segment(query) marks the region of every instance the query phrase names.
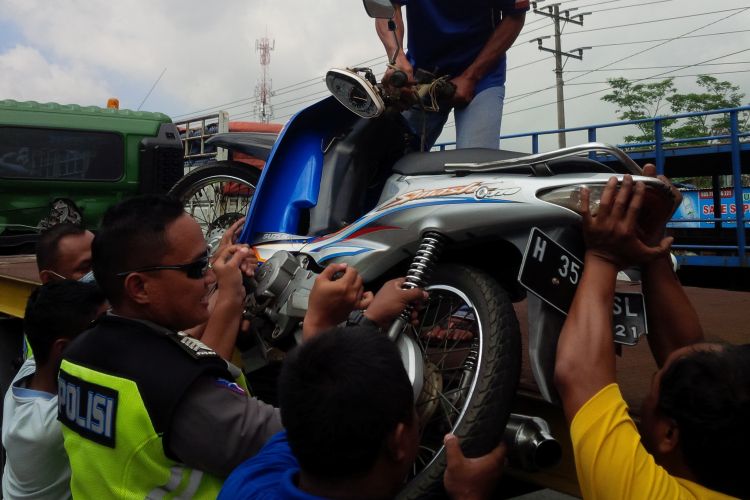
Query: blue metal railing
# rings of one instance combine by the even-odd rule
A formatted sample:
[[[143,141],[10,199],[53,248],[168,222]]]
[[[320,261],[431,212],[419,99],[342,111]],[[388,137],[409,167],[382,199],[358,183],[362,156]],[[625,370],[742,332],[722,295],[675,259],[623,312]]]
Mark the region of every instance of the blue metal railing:
[[[750,137],[750,132],[741,132],[739,122],[740,113],[750,112],[750,105],[741,107],[688,113],[576,127],[503,135],[499,136],[501,140],[529,138],[531,143],[531,153],[538,153],[540,137],[562,133],[586,131],[588,142],[597,142],[597,132],[602,129],[653,123],[655,141],[623,144],[616,145],[639,155],[653,154],[655,166],[658,174],[664,173],[666,147],[709,142],[710,146],[728,148],[730,154],[733,183],[733,194],[736,217],[732,218],[699,219],[700,222],[712,222],[736,223],[736,245],[674,245],[675,249],[687,251],[718,251],[736,253],[736,255],[679,255],[678,260],[681,265],[725,266],[749,266],[745,228],[747,224],[744,207],[742,180],[741,150],[750,150],[750,142],[741,139]],[[664,123],[687,118],[723,114],[729,115],[729,134],[677,139],[666,139],[664,135]],[[434,146],[440,150],[445,150],[447,146],[454,146],[456,142],[445,142]],[[676,222],[685,222],[689,219],[681,219]],[[590,153],[590,157],[595,158],[595,153]],[[708,170],[705,175],[713,175]],[[634,152],[635,148],[644,150]]]

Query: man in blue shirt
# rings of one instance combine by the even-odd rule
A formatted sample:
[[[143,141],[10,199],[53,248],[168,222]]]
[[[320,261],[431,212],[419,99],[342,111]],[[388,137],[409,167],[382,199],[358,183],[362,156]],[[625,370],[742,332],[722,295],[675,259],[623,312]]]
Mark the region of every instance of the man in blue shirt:
[[[404,71],[412,81],[415,69],[427,71],[438,76],[449,76],[456,89],[452,102],[455,112],[457,148],[481,147],[497,149],[499,145],[499,136],[505,90],[506,52],[511,47],[524,25],[525,13],[529,8],[529,0],[466,0],[460,3],[453,0],[394,0],[396,10],[394,18],[399,46],[388,28],[388,20],[376,19],[376,30],[390,57],[398,48],[394,66]],[[438,139],[451,108],[445,107],[439,111],[425,113],[417,109],[408,110],[404,114],[416,134],[425,133],[424,142],[426,150]],[[405,5],[408,30],[408,53],[403,52],[404,24],[400,5]]]
[[[272,438],[256,456],[240,465],[225,482],[218,500],[284,499],[311,500],[346,498],[375,499],[393,498],[404,484],[404,480],[414,463],[420,440],[419,418],[415,409],[412,387],[396,345],[372,325],[387,326],[409,301],[419,299],[420,289],[402,290],[399,279],[386,283],[365,312],[363,326],[338,328],[307,341],[286,358],[279,382],[282,421],[286,430]],[[488,498],[500,476],[505,452],[504,444],[480,458],[466,459],[455,436],[448,434],[445,438],[447,464],[443,483],[450,498]]]

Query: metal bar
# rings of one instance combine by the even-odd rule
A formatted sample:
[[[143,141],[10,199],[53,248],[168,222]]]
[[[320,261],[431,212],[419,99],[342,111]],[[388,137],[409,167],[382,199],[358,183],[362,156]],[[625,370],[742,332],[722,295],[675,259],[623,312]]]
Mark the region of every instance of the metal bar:
[[[657,175],[664,175],[664,153],[662,145],[663,141],[663,131],[661,118],[654,121],[655,147],[655,155],[656,167]]]
[[[679,249],[690,249],[713,250],[737,250],[738,247],[734,245],[672,245],[672,248]]]
[[[590,127],[587,131],[587,136],[588,142],[596,142],[597,140],[597,131],[595,127]],[[596,153],[593,151],[588,154],[589,159],[594,160],[596,159]]]
[[[539,151],[539,134],[532,134],[532,153],[536,155]]]
[[[729,267],[741,267],[741,262],[738,256],[692,256],[676,255],[675,257],[680,265],[705,266],[709,266],[716,267],[720,266]]]
[[[735,207],[735,212],[737,220],[736,227],[739,257],[741,266],[745,266],[747,263],[744,216],[744,207],[740,155],[738,112],[735,110],[730,112],[730,127],[732,150],[731,154],[734,189]]]
[[[610,154],[620,161],[632,174],[637,175],[642,174],[642,170],[632,159],[619,149],[613,146],[602,143],[588,143],[579,145],[543,153],[534,154],[522,157],[489,162],[459,163],[445,163],[445,172],[473,171],[474,172],[486,172],[495,170],[499,167],[510,167],[530,165],[550,160],[580,155],[582,153],[587,153],[591,151],[598,151]]]

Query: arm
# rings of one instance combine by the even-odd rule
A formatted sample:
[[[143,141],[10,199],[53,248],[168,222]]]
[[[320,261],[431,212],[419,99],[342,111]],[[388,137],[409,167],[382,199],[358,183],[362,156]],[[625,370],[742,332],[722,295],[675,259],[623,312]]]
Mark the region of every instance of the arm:
[[[279,412],[277,409],[245,394],[238,388],[230,388],[225,384],[219,387],[214,377],[205,376],[198,379],[190,388],[180,403],[176,407],[165,446],[186,465],[225,478],[236,466],[257,453],[270,437],[283,429]]]
[[[344,264],[330,264],[316,279],[308,299],[308,309],[303,322],[303,340],[307,340],[320,333],[335,327],[346,320],[353,310],[365,308],[364,303],[370,300],[369,295],[364,292],[363,281],[355,269]]]
[[[476,58],[462,74],[452,80],[457,87],[454,100],[458,104],[468,104],[474,96],[474,89],[478,81],[494,68],[514,42],[522,29],[525,21],[525,12],[504,13],[503,18]]]
[[[669,256],[665,256],[654,261],[643,268],[643,285],[649,329],[648,342],[657,365],[661,367],[672,352],[682,347],[704,341],[703,331],[697,314],[673,270]]]
[[[456,500],[479,500],[493,498],[492,494],[502,474],[507,448],[505,444],[501,443],[486,455],[475,458],[466,458],[462,451],[458,438],[451,434],[444,436],[447,463],[443,479],[445,489],[451,499]]]
[[[242,274],[241,269],[243,265],[252,271],[256,261],[249,248],[242,245],[231,245],[224,247],[211,266],[217,278],[217,287],[215,303],[201,338],[204,343],[216,351],[222,358],[229,360],[232,355],[240,325],[246,292],[242,283]]]
[[[555,382],[563,402],[563,410],[570,423],[580,408],[604,387],[616,381],[614,348],[612,338],[612,312],[617,271],[632,262],[646,262],[660,257],[668,251],[672,239],[665,239],[652,246],[647,245],[640,240],[637,233],[637,221],[644,198],[645,186],[641,183],[634,184],[631,176],[625,176],[619,189],[616,176],[610,179],[602,195],[598,214],[594,217],[588,212],[589,192],[583,191],[581,200],[584,235],[587,248],[583,275],[560,336],[558,343],[555,371]]]
[[[396,50],[398,50],[395,61],[395,66],[406,72],[409,80],[413,80],[413,68],[406,56],[404,50],[404,37],[405,29],[400,5],[394,5],[395,11],[393,19],[396,26],[395,36],[388,28],[388,19],[376,19],[375,24],[377,33],[386,51],[389,61]],[[387,81],[392,69],[389,68],[382,80]]]
[[[669,256],[665,255],[643,266],[643,274],[642,283],[649,326],[648,342],[657,365],[661,367],[671,352],[684,346],[704,341],[703,331],[697,314],[673,270]],[[673,200],[664,199],[662,204],[650,206],[648,222],[643,225],[643,238],[648,244],[652,244],[662,238],[668,221],[682,200],[681,194],[665,176],[659,176],[660,180],[671,187]],[[656,178],[656,170],[653,164],[647,164],[644,168],[644,175]]]
[[[419,310],[417,309],[428,296],[427,292],[419,288],[404,289],[402,286],[405,280],[404,278],[396,278],[385,283],[377,293],[364,313],[364,317],[381,328],[388,328],[391,324],[401,313],[405,308],[411,304],[414,308],[412,312],[412,320],[415,321]]]
[[[597,256],[592,251],[587,251],[584,260],[584,271],[572,305],[562,329],[558,343],[555,370],[555,383],[563,403],[563,409],[569,424],[581,407],[602,388],[616,381],[615,356],[612,335],[613,321],[612,314],[616,277],[618,270],[615,265]]]

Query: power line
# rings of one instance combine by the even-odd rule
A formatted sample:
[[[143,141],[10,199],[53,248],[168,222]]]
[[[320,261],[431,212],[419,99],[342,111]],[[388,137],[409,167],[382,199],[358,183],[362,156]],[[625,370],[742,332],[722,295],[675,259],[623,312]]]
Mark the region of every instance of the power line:
[[[253,105],[258,101],[254,96],[239,99],[216,105],[210,106],[200,109],[184,113],[173,115],[173,118],[178,118],[221,110],[232,109],[246,105]],[[274,97],[294,92],[304,88],[316,85],[324,81],[324,76],[318,76],[278,88],[273,94]],[[382,63],[387,61],[387,55],[381,55],[364,60],[353,66],[362,66],[375,61]],[[580,8],[597,5],[597,6],[617,2],[625,0],[608,0],[597,4],[591,4],[579,7]],[[525,31],[524,34],[530,34],[553,25],[549,23],[546,25],[530,31]],[[528,26],[532,25],[538,22],[546,21],[546,19],[539,19],[525,24]],[[656,1],[647,3],[659,3],[673,0],[658,0]],[[616,8],[625,8],[633,6],[633,5],[618,7]],[[572,3],[580,0],[571,0],[566,3]],[[514,45],[511,49],[517,46]]]
[[[581,74],[571,80],[582,77],[591,72],[600,71],[609,66],[623,60],[643,53],[664,44],[679,38],[693,38],[723,34],[743,33],[750,30],[740,30],[714,34],[687,36],[689,34],[721,21],[727,18],[747,10],[747,8],[736,8],[707,12],[703,14],[714,14],[724,12],[735,12],[730,15],[674,38],[653,40],[653,42],[660,41],[665,43],[648,48],[599,68],[586,72],[580,70]],[[281,95],[289,94],[324,83],[324,76],[318,76],[279,88],[273,95],[277,97]],[[250,97],[236,100],[195,111],[173,116],[180,117],[224,109],[233,109],[254,104],[255,98]],[[604,9],[598,9],[599,12],[666,2],[672,0],[658,0],[650,2],[620,6]],[[554,86],[525,93],[506,100],[507,104],[554,87]],[[361,62],[353,66],[359,66],[378,61],[386,62],[386,55],[380,55]],[[578,8],[598,6],[619,2],[624,0],[610,0],[602,2],[584,5]],[[633,24],[646,24],[652,22],[673,20],[696,16],[690,15],[642,22]],[[294,100],[306,99],[311,95],[319,95],[323,91],[310,94],[306,94],[290,100],[284,101],[278,104],[288,103]],[[533,61],[508,69],[510,71],[541,62],[543,59]],[[639,42],[624,42],[616,45],[626,45],[632,43],[651,43],[652,41],[641,41]],[[525,33],[530,33],[548,27],[551,23],[546,25]],[[574,31],[568,34],[574,34],[592,30]],[[605,47],[616,44],[602,44],[595,47]],[[566,5],[581,0],[570,0]],[[527,24],[527,26],[534,24],[536,20]],[[515,44],[511,49],[519,46]],[[625,25],[613,27],[625,27]]]
[[[605,30],[606,29],[612,29],[649,24],[667,21],[689,18],[713,14],[736,11],[742,11],[747,10],[747,6],[746,8],[723,9],[723,10],[704,12],[700,13],[674,17],[643,21],[632,23],[595,28],[584,30],[579,30],[568,34],[570,35],[575,35],[589,32]]]
[[[604,9],[592,10],[591,14],[607,11],[624,9],[628,8],[645,6],[655,4],[669,2],[674,0],[655,0],[648,2],[615,7]],[[553,25],[553,22],[546,25],[529,31],[523,31],[522,34],[525,35],[531,34]],[[547,20],[543,18],[540,18],[525,25],[524,27]],[[591,4],[584,6],[577,7],[579,10],[587,7],[609,3],[611,2],[603,2],[599,4]],[[517,45],[514,45],[510,48],[517,47]],[[614,1],[621,1],[623,0],[612,0]]]
[[[712,76],[728,74],[750,73],[750,69],[746,70],[728,71],[723,72],[701,73],[682,75],[676,75],[669,78],[682,78],[702,76],[705,75]],[[555,101],[541,105],[527,108],[507,113],[503,115],[511,115],[516,113],[554,104],[557,102]],[[606,81],[596,81],[594,82],[582,82],[570,84],[568,86],[579,86],[601,84],[609,83]],[[604,91],[609,89],[609,87],[607,88],[568,98],[566,100],[572,100]],[[634,83],[644,81],[661,79],[657,76],[653,76],[651,77],[645,77],[633,81]],[[455,127],[455,123],[452,119],[442,128],[450,128]],[[683,66],[679,68],[685,69]]]
[[[548,56],[539,59],[506,69],[506,72],[511,72],[509,71],[515,70],[545,61],[549,60],[552,56]]]
[[[202,113],[226,109],[230,109],[237,106],[230,106],[238,103],[252,104],[256,101],[256,97],[247,97],[232,101],[181,114],[171,115],[176,118]],[[325,81],[325,76],[321,75],[298,82],[280,88],[272,95],[277,96],[282,95],[296,91],[302,88],[306,88]],[[355,64],[352,66],[362,66],[381,59],[384,63],[387,58],[384,54]],[[227,108],[227,105],[232,107]],[[299,88],[293,89],[295,87]]]
[[[664,38],[662,39],[657,39],[637,41],[612,43],[593,45],[590,47],[595,48],[630,45],[641,43],[647,43],[663,41],[668,41],[672,39]],[[731,34],[736,34],[741,33],[750,32],[750,29],[743,30],[739,30],[722,32],[705,34],[699,35],[695,35],[680,37],[684,39],[701,38],[713,36],[717,36]]]
[[[648,79],[654,79],[679,70],[684,69],[706,63],[707,62],[727,57],[741,53],[750,51],[750,48],[747,48],[721,56],[703,61],[693,64],[683,66],[678,69],[668,71],[642,78],[633,80],[634,83]],[[504,113],[504,115],[509,115],[518,113],[547,106],[552,104],[556,104],[556,101],[552,101],[544,104],[533,106],[508,113]],[[569,98],[565,100],[572,100],[602,92],[610,89],[608,87]]]
[[[595,71],[599,71],[612,65],[635,56],[642,54],[672,41],[686,37],[695,32],[739,14],[749,9],[749,7],[738,9],[729,9],[719,12],[724,12],[729,11],[734,13],[705,24],[704,25],[672,38],[666,39],[656,45],[634,53],[600,67],[594,70],[590,70],[579,75],[571,79],[571,81],[582,77]],[[719,59],[744,52],[750,49],[743,50],[721,56],[698,63],[680,66],[675,70],[665,72],[645,78],[654,78],[690,67],[698,66],[707,62]],[[508,104],[537,93],[552,88],[556,86],[551,86],[543,89],[536,90],[525,93],[518,97],[513,98],[505,102]],[[555,103],[553,102],[505,113],[507,115],[514,114],[519,112],[546,106]],[[576,99],[608,90],[609,87],[602,89],[566,99],[566,101]],[[443,128],[449,128],[455,125],[450,123]],[[634,80],[640,81],[645,79]]]
[[[745,70],[725,71],[719,72],[705,73],[701,73],[681,75],[675,75],[669,78],[681,78],[703,76],[705,75],[710,76],[723,75],[727,74],[750,73],[750,69]],[[578,86],[600,84],[607,84],[610,82],[604,81],[581,82],[570,84],[568,86]],[[638,82],[642,81],[651,80],[656,80],[661,78],[657,77],[646,77],[637,80]]]
[[[594,11],[594,13],[607,12],[605,11],[619,10],[628,8],[645,6],[674,1],[672,0],[657,0],[638,4],[633,4],[624,6],[612,7],[604,9],[599,9]],[[579,7],[580,9],[585,7]],[[593,5],[595,4],[590,4]]]
[[[609,0],[607,1],[594,3],[583,5],[576,8],[580,9],[578,10],[590,7],[599,7],[599,6],[620,1],[624,1],[622,0]],[[570,3],[570,2],[565,2],[567,3],[565,4]],[[574,1],[574,0],[571,0],[571,2]]]
[[[644,70],[656,69],[679,68],[684,67],[680,65],[664,65],[662,66],[654,66],[634,67],[612,68],[605,70],[591,70],[587,69],[581,70],[569,70],[570,73],[581,72],[615,71],[621,71]],[[701,66],[718,66],[729,65],[746,64],[750,64],[750,61],[736,61],[738,62],[715,63],[709,63],[698,65]]]
[[[688,31],[675,37],[667,39],[645,49],[635,52],[592,70],[585,72],[570,79],[569,82],[579,79],[595,71],[598,71],[623,61],[650,51],[678,39],[681,39],[698,31],[712,25],[739,14],[749,9],[750,7],[746,7],[739,11],[710,22],[699,27]],[[547,90],[555,87],[546,87],[544,88],[528,92],[518,97],[514,97],[506,100],[506,104],[510,104],[516,101],[537,93]]]
[[[748,10],[750,7],[746,7],[739,11],[712,21],[697,28],[688,31],[675,37],[668,39],[657,44],[624,57],[618,59],[612,62],[598,68],[599,69],[605,68],[622,61],[650,51],[654,49],[662,46],[675,40],[683,38],[707,27],[718,23],[724,20],[739,14]],[[584,73],[571,79],[574,80],[582,77],[589,73]]]

